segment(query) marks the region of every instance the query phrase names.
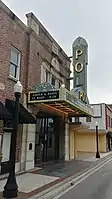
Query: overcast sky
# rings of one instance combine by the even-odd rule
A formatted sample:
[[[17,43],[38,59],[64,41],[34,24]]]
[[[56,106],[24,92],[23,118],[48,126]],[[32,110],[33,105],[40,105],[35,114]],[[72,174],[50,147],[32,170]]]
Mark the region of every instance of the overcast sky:
[[[88,76],[88,96],[91,103],[98,103],[103,102],[108,103],[112,103],[112,47],[111,49],[112,43],[112,0],[93,0],[95,1],[89,0],[38,0],[3,0],[3,2],[7,4],[10,9],[16,13],[22,21],[26,22],[25,14],[31,11],[36,15],[39,19],[61,46],[64,50],[70,57],[71,53],[71,49],[72,43],[78,36],[82,36],[87,40],[89,47],[89,53]]]

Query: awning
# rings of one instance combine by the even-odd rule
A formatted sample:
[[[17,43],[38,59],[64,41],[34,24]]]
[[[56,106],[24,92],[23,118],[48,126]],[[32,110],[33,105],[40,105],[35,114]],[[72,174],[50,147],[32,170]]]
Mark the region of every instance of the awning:
[[[46,108],[54,110],[55,112],[58,111],[59,111],[69,116],[70,117],[86,117],[90,116],[90,118],[93,114],[93,110],[89,104],[85,104],[74,95],[69,92],[66,88],[61,88],[57,90],[47,91],[38,92],[36,91],[32,91],[28,93],[28,103],[31,104],[40,104],[46,106]]]
[[[7,120],[12,118],[12,115],[11,114],[7,109],[2,103],[1,101],[0,104],[0,120]]]
[[[28,111],[20,102],[19,116],[19,123],[26,124],[36,123],[36,120],[35,119],[29,111],[28,113]],[[14,101],[7,99],[6,100],[6,106],[10,113],[12,113],[14,116],[15,105],[15,101]]]

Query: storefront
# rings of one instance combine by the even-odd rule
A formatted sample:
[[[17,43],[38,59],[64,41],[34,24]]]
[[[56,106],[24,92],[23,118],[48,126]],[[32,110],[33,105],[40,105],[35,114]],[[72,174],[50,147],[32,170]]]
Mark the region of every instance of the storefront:
[[[33,110],[34,106],[37,111],[36,133],[35,142],[35,165],[39,164],[41,162],[45,162],[63,159],[65,160],[69,160],[70,158],[70,150],[69,123],[69,118],[74,117],[83,117],[92,116],[92,110],[90,106],[85,104],[78,99],[77,99],[75,95],[74,95],[63,86],[59,89],[58,90],[53,87],[47,83],[44,83],[39,85],[36,91],[32,91],[28,93],[28,103],[29,105]]]
[[[9,171],[10,167],[10,156],[11,152],[10,148],[11,140],[11,136],[13,129],[13,117],[15,109],[15,101],[8,99],[6,99],[6,103],[4,106],[0,101],[0,120],[1,118],[0,126],[0,130],[1,152],[1,174],[7,173]],[[19,129],[17,139],[17,145],[16,162],[16,171],[18,171],[20,170],[21,148],[21,140],[22,136],[21,127],[23,127],[23,124],[35,124],[36,122],[35,118],[31,115],[25,107],[20,103],[19,114]]]

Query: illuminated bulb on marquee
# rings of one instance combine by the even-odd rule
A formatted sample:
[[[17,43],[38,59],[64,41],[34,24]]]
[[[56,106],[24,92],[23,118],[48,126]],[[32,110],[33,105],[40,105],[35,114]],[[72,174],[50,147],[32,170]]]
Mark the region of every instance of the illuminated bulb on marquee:
[[[62,83],[61,88],[65,88],[65,84],[63,84]]]

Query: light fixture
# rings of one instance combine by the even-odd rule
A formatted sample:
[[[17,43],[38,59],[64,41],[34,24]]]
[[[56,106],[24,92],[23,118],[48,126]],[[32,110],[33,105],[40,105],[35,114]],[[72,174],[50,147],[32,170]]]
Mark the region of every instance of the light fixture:
[[[97,125],[95,126],[98,126],[98,122],[94,123]]]
[[[14,93],[20,93],[21,95],[23,88],[23,87],[20,82],[21,81],[17,81],[17,82],[14,86]]]

